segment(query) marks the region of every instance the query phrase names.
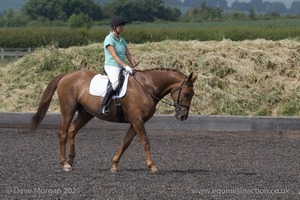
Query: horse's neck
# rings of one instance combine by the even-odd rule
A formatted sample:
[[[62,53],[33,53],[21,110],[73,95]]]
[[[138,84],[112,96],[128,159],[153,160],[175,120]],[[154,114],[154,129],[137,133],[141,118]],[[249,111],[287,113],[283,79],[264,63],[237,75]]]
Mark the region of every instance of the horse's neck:
[[[151,87],[154,94],[152,94],[158,97],[158,98],[162,98],[167,95],[171,91],[172,87],[175,84],[180,82],[180,79],[182,75],[177,72],[173,71],[166,71],[160,70],[162,71],[153,71],[151,74],[151,72],[145,77],[147,77],[149,85],[147,85],[147,87]]]

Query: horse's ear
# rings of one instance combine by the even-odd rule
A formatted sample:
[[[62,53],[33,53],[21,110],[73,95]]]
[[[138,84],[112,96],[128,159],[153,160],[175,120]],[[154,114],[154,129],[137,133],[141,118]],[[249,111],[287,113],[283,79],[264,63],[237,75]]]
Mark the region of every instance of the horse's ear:
[[[197,75],[195,76],[193,76],[193,72],[189,75],[188,79],[188,83],[189,82],[195,83],[193,82],[197,79]]]

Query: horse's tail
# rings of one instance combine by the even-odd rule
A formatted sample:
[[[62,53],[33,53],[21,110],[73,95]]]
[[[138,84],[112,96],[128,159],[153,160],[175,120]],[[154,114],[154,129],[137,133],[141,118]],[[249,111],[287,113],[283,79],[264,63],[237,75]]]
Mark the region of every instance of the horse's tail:
[[[65,74],[61,74],[56,77],[49,83],[42,96],[41,100],[39,104],[38,109],[34,116],[32,117],[31,122],[31,130],[34,131],[36,130],[44,118],[49,107],[53,96],[57,88],[57,85],[58,83]]]

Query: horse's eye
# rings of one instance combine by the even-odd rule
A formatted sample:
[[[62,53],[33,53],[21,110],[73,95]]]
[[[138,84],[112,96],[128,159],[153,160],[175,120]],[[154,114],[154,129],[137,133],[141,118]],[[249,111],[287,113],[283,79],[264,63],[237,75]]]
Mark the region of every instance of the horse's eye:
[[[188,98],[189,96],[190,98],[190,93],[184,93],[184,97]]]

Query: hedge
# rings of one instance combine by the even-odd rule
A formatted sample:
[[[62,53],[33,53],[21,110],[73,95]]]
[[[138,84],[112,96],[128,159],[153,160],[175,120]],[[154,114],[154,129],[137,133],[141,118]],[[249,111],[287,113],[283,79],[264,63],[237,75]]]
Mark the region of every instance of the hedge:
[[[173,27],[170,28],[152,25],[146,27],[137,25],[128,25],[125,30],[123,36],[128,43],[134,43],[139,44],[147,42],[157,42],[165,40],[179,40],[186,41],[190,40],[207,41],[213,40],[218,41],[225,39],[229,39],[233,41],[240,41],[250,39],[250,40],[260,38],[260,39],[275,40],[273,41],[289,38],[300,38],[300,26],[292,26],[283,28],[279,26],[274,27],[254,26],[207,26],[209,27],[192,26],[187,28],[181,25],[175,28]],[[0,29],[0,47],[9,48],[25,48],[30,47],[34,48],[44,46],[54,45],[58,47],[65,48],[72,46],[80,46],[95,43],[102,42],[110,30],[109,27],[104,26],[90,29],[73,29],[64,27],[56,28],[7,28]]]

